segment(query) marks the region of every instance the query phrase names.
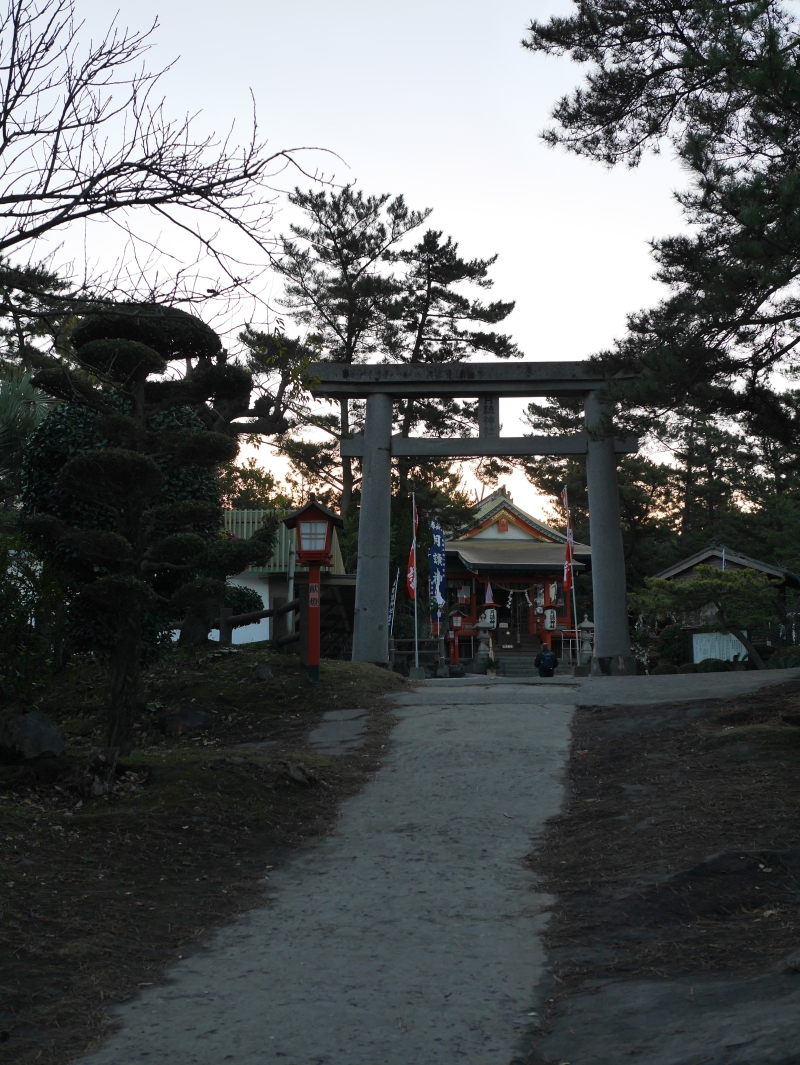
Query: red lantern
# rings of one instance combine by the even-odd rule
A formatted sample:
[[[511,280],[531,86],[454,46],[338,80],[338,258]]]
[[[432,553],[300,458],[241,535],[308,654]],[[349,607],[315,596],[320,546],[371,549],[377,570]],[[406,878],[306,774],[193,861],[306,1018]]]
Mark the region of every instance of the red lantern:
[[[330,566],[332,562],[332,539],[334,526],[342,528],[344,523],[341,517],[319,503],[313,494],[308,504],[285,517],[282,522],[288,529],[297,528],[297,562],[309,566],[308,603],[308,643],[307,656],[309,680],[316,683],[319,679],[320,647],[320,566]]]

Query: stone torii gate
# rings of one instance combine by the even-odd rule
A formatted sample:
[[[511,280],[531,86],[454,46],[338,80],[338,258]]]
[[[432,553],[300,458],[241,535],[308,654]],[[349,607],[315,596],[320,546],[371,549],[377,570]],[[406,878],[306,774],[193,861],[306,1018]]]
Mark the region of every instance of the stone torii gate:
[[[595,641],[592,674],[635,674],[635,661],[631,653],[626,600],[626,584],[617,477],[617,454],[638,451],[638,440],[603,436],[606,413],[596,394],[605,381],[588,362],[549,362],[417,364],[346,365],[331,363],[312,364],[309,371],[317,381],[313,394],[324,398],[366,398],[365,434],[342,440],[342,456],[362,457],[362,487],[352,660],[388,664],[388,635],[391,469],[392,456],[445,458],[495,456],[586,455],[591,543]],[[405,438],[392,434],[392,402],[407,397],[479,398],[480,434],[477,438]],[[584,397],[586,432],[560,437],[499,437],[499,397],[519,397]]]

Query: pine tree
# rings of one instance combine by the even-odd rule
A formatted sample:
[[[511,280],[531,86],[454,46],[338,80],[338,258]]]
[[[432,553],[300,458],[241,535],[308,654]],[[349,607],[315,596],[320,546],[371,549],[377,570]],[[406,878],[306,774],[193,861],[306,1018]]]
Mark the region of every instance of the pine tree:
[[[274,536],[271,530],[247,542],[230,539],[221,532],[219,466],[235,458],[241,426],[232,424],[229,416],[248,410],[252,381],[249,370],[228,361],[216,334],[199,320],[178,310],[144,305],[115,307],[81,320],[72,333],[76,370],[66,365],[39,371],[33,383],[62,403],[33,433],[25,456],[23,495],[27,530],[49,545],[49,560],[63,573],[70,592],[74,627],[93,650],[108,652],[110,663],[108,746],[130,752],[145,642],[181,622],[187,631],[199,617],[204,640],[214,611],[225,597],[225,576],[241,572],[249,562],[271,556]]]
[[[751,412],[771,419],[776,428],[797,438],[797,417],[791,404],[774,402],[774,373],[792,371],[799,339],[796,285],[800,270],[800,35],[792,9],[774,0],[720,3],[629,0],[581,0],[576,15],[532,23],[526,43],[533,51],[569,56],[588,67],[585,84],[557,104],[546,140],[608,165],[637,165],[645,151],[670,143],[687,169],[691,186],[678,195],[692,232],[653,242],[660,277],[671,293],[658,307],[631,316],[627,335],[602,357],[608,371],[640,374],[635,383],[618,389],[628,405],[640,403],[654,415],[690,403],[706,414]]]
[[[282,237],[278,268],[285,281],[285,305],[294,321],[308,330],[307,345],[316,349],[319,358],[350,365],[362,361],[379,348],[386,304],[395,293],[394,281],[386,268],[392,249],[411,231],[423,223],[429,212],[409,210],[402,196],[392,198],[387,194],[368,196],[348,185],[338,193],[304,192],[298,189],[289,197],[290,203],[304,213],[308,223],[291,226],[291,236]],[[341,512],[345,515],[352,501],[353,483],[352,459],[342,458]],[[350,407],[347,398],[340,401],[339,438],[351,435]]]
[[[776,583],[764,574],[750,569],[723,570],[710,566],[698,566],[692,578],[684,581],[674,581],[651,578],[632,597],[632,608],[646,619],[655,621],[667,615],[682,620],[712,607],[722,628],[736,637],[751,660],[759,669],[766,666],[744,630],[758,626],[777,628],[780,618]]]
[[[383,347],[389,359],[410,364],[440,364],[467,359],[474,355],[487,354],[500,358],[521,357],[521,353],[509,336],[491,329],[507,318],[514,308],[514,302],[495,301],[487,303],[468,294],[470,286],[485,290],[493,286],[488,272],[497,258],[466,260],[459,255],[458,244],[450,237],[443,239],[442,231],[428,230],[416,246],[396,252],[393,258],[403,272],[397,279],[398,292],[388,309],[383,336]],[[398,405],[397,418],[399,433],[406,437],[419,426],[427,435],[440,436],[467,434],[474,430],[477,416],[475,403],[460,403],[453,400],[407,398]],[[398,464],[401,489],[406,485],[411,467],[408,461],[400,460]]]

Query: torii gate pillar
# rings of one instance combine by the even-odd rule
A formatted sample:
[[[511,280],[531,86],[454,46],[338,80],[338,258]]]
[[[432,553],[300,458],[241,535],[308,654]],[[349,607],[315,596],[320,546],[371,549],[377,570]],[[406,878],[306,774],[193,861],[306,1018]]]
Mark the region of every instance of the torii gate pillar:
[[[388,665],[388,634],[390,543],[392,396],[382,393],[368,395],[366,406],[362,483],[352,660]]]
[[[593,438],[593,433],[609,432],[610,426],[604,425],[605,409],[598,400],[596,391],[587,393],[585,404],[585,421],[588,438],[587,459],[587,477],[592,567],[594,629],[594,651],[591,664],[592,675],[636,675],[636,663],[631,651],[626,596],[626,575],[620,516],[616,458],[613,435]]]

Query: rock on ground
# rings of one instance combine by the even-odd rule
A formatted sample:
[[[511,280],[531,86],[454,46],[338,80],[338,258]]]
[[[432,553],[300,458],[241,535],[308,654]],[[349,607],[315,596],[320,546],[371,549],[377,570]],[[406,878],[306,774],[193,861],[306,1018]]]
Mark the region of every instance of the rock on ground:
[[[12,716],[0,724],[0,760],[8,762],[17,762],[35,759],[41,757],[58,757],[64,753],[65,747],[61,732],[45,712],[38,710],[33,710],[26,713]]]

